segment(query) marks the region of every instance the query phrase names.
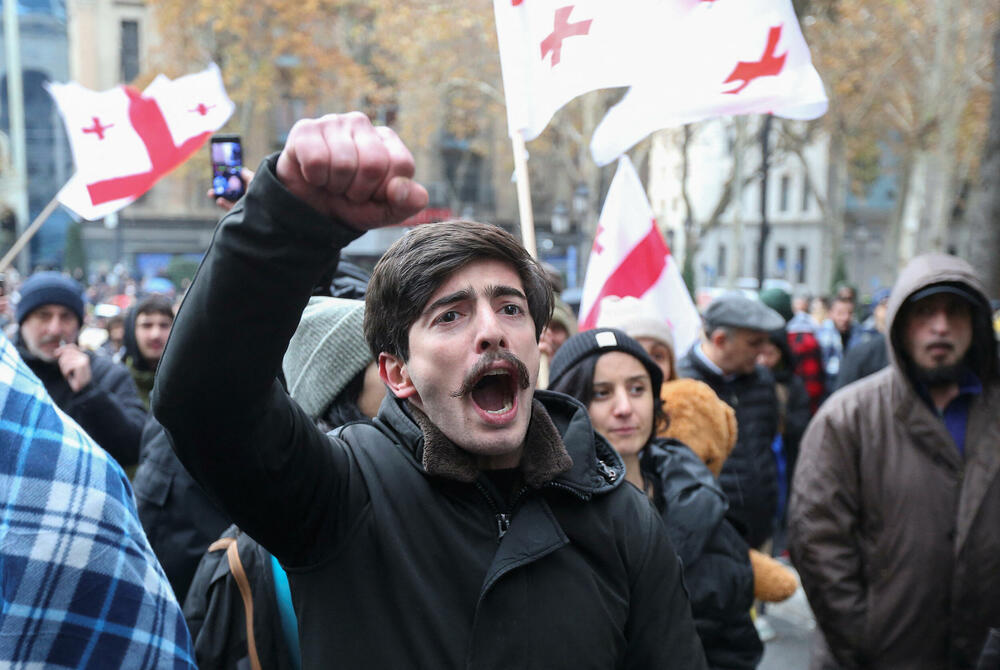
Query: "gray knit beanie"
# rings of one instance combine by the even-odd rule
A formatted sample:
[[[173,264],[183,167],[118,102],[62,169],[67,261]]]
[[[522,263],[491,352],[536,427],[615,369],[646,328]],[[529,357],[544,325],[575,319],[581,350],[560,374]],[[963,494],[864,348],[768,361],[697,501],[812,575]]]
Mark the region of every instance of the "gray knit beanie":
[[[330,297],[312,297],[303,312],[299,325],[290,341],[283,360],[283,370],[291,397],[315,420],[321,417],[330,404],[349,382],[373,360],[363,332],[364,302]]]

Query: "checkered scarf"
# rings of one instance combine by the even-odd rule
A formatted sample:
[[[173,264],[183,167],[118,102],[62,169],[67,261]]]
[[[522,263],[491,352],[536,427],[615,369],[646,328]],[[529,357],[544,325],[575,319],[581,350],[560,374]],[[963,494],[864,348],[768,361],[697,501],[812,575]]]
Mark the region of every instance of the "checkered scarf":
[[[79,426],[56,407],[37,378],[21,360],[12,344],[0,333],[0,596],[0,666],[7,668],[63,667],[72,668],[196,668],[189,633],[173,592],[146,539],[136,511],[132,489],[121,468]]]

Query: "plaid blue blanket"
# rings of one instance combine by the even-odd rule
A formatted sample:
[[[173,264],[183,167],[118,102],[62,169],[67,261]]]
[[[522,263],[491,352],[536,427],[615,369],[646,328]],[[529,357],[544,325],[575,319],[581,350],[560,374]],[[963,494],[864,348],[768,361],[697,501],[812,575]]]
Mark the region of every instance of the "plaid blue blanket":
[[[0,666],[7,668],[196,668],[190,637],[174,594],[146,539],[137,516],[132,489],[121,468],[70,419],[53,404],[41,383],[20,359],[13,345],[0,334],[0,595]]]

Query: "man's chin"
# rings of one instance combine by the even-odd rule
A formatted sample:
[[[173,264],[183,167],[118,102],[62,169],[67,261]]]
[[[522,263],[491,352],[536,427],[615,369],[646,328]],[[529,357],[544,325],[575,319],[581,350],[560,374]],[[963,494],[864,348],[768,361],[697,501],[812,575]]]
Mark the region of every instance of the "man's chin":
[[[916,379],[928,387],[934,387],[947,386],[958,383],[961,379],[965,370],[964,364],[959,363],[948,365],[940,365],[929,368],[914,364],[914,372]]]

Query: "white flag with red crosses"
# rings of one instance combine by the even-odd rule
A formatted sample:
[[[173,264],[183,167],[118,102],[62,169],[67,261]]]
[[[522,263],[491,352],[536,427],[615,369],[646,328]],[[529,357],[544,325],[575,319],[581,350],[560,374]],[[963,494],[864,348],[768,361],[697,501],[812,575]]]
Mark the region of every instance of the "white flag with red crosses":
[[[648,33],[649,23],[643,20],[659,2],[655,0],[493,0],[510,135],[522,132],[526,141],[539,136],[558,109],[577,96],[596,89],[630,85],[636,64],[642,61],[646,42],[656,37]]]
[[[594,132],[591,143],[592,158],[600,165],[606,165],[654,131],[720,116],[772,113],[783,118],[803,120],[816,118],[827,112],[828,100],[789,0],[702,0],[693,2],[672,0],[662,3],[671,18],[657,21],[665,30],[647,59],[658,64],[655,69],[638,68],[630,90],[605,116]],[[682,12],[669,11],[670,6],[690,5]]]
[[[494,5],[510,135],[521,133],[527,141],[539,136],[558,109],[578,95],[602,88],[629,86],[631,91],[607,114],[595,132],[590,148],[597,164],[606,165],[654,130],[719,116],[769,112],[786,118],[809,119],[822,115],[827,109],[827,98],[789,0],[494,0]]]
[[[226,94],[219,68],[213,63],[206,70],[172,80],[161,74],[142,92],[124,85],[102,92],[92,91],[74,82],[65,84],[51,83],[46,86],[56,102],[66,128],[74,158],[76,173],[57,195],[59,202],[86,220],[97,220],[128,205],[147,191],[161,178],[173,170],[201,148],[213,132],[222,127],[236,108]]]
[[[586,271],[580,307],[580,330],[595,328],[599,318],[601,301],[606,296],[635,297],[672,328],[676,355],[682,356],[700,336],[701,321],[677,265],[658,227],[640,179],[628,157],[622,156],[606,197]]]

